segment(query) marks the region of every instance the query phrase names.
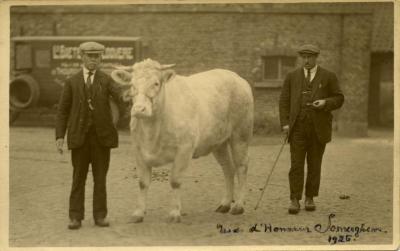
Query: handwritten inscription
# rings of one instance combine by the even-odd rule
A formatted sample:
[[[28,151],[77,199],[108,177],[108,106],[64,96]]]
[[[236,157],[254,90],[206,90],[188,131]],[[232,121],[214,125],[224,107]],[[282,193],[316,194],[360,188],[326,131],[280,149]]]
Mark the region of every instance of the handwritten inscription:
[[[222,224],[217,224],[217,228],[221,234],[234,233],[238,233],[243,232],[239,227],[233,228],[224,227]]]
[[[278,232],[284,233],[287,232],[311,232],[311,229],[307,226],[293,226],[289,227],[273,226],[272,224],[268,224],[262,223],[260,224],[255,224],[249,228],[249,232],[271,232],[269,233]]]
[[[334,244],[343,243],[349,242],[353,240],[354,241],[355,241],[355,237],[354,239],[352,235],[345,235],[331,236],[331,234],[328,238],[328,243],[334,245]]]
[[[321,233],[331,232],[334,233],[349,233],[354,234],[355,237],[359,237],[360,233],[371,232],[384,232],[381,227],[374,227],[368,226],[364,223],[354,226],[339,226],[332,223],[332,220],[335,216],[335,214],[330,214],[328,217],[328,224],[324,227],[320,224],[316,224],[314,227],[315,231]]]
[[[335,214],[330,214],[328,217],[328,222],[325,227],[321,224],[317,224],[314,226],[314,230],[319,233],[329,233],[328,242],[331,244],[343,243],[352,241],[356,241],[357,238],[359,238],[361,233],[380,233],[378,232],[388,233],[380,227],[368,226],[364,223],[357,225],[348,225],[350,226],[337,225],[332,222],[332,219],[335,218]]]
[[[298,232],[309,233],[328,234],[328,243],[332,245],[351,242],[356,240],[360,237],[362,233],[388,233],[384,230],[381,228],[383,227],[369,226],[365,223],[353,225],[342,225],[334,224],[333,219],[335,218],[335,214],[330,214],[326,223],[324,224],[319,223],[312,226],[303,226],[299,225],[293,226],[280,226],[274,225],[270,223],[256,223],[251,225],[247,228],[225,226],[221,224],[217,224],[217,228],[221,234],[236,233],[248,232],[249,233],[291,233]]]

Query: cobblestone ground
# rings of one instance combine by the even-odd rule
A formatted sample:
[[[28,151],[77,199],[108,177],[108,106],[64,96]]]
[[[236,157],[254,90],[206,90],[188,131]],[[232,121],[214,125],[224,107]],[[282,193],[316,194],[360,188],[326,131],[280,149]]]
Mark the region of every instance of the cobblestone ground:
[[[112,150],[112,157],[108,180],[108,197],[110,228],[94,227],[91,216],[92,190],[92,176],[88,175],[86,194],[86,219],[79,231],[68,231],[68,201],[72,172],[69,152],[59,156],[55,151],[53,130],[49,128],[10,128],[10,210],[9,245],[17,247],[28,246],[129,246],[210,245],[329,245],[329,236],[332,244],[342,234],[347,242],[335,245],[374,244],[392,244],[393,186],[393,132],[372,132],[372,136],[360,139],[335,137],[333,142],[328,145],[324,156],[320,196],[316,198],[317,212],[302,211],[296,216],[287,214],[288,198],[288,188],[289,148],[286,146],[276,167],[258,210],[253,210],[280,147],[280,136],[255,137],[250,150],[251,159],[248,180],[248,194],[244,214],[239,216],[215,213],[224,190],[223,173],[211,155],[194,161],[185,174],[182,194],[183,218],[180,224],[167,224],[166,219],[170,205],[171,191],[167,178],[169,166],[153,170],[153,181],[149,192],[148,211],[144,222],[140,224],[128,223],[135,206],[138,193],[137,179],[130,150],[128,132],[120,132],[120,147]],[[227,230],[239,229],[238,233],[220,233],[217,223]],[[317,232],[319,223],[323,232],[328,228],[328,216],[334,213],[329,230],[323,233]],[[357,228],[371,231],[354,234]],[[248,231],[254,224],[260,232]],[[340,195],[347,195],[350,199],[340,199]],[[296,228],[303,231],[288,232]]]

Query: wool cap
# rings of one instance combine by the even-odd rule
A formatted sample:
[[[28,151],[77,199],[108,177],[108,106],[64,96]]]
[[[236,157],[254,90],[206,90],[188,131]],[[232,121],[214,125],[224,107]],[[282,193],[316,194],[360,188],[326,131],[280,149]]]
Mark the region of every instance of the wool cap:
[[[90,41],[91,42],[85,42],[80,44],[79,47],[80,53],[93,53],[100,54],[104,52],[105,48],[105,46],[99,43]]]
[[[311,44],[306,44],[302,45],[298,50],[298,53],[301,54],[318,54],[320,53],[320,49],[315,45]]]

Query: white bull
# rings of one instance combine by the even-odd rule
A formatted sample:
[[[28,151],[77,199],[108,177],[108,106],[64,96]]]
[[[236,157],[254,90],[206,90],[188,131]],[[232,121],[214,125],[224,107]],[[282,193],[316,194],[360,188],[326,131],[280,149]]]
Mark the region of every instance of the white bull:
[[[173,193],[173,206],[167,221],[179,223],[181,215],[181,207],[180,190],[183,171],[189,166],[191,159],[206,155],[212,152],[218,162],[222,167],[225,178],[226,188],[226,193],[216,211],[221,213],[242,214],[244,202],[248,164],[248,149],[253,130],[253,98],[251,88],[247,82],[235,73],[227,70],[216,69],[192,75],[187,77],[178,75],[171,69],[173,65],[164,66],[151,59],[147,59],[128,67],[122,67],[112,72],[111,76],[118,83],[130,86],[128,93],[129,98],[133,101],[130,126],[135,159],[139,177],[139,185],[140,191],[137,208],[134,212],[132,217],[134,222],[142,222],[146,211],[146,198],[151,179],[152,168],[173,162],[169,180]],[[238,180],[238,196],[234,198],[234,177],[236,173]]]

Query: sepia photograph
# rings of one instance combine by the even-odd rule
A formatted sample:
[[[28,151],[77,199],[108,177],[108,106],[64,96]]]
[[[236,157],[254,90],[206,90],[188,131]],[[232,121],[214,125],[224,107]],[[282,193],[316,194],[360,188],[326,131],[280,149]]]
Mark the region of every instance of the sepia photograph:
[[[1,72],[9,84],[3,83],[2,167],[2,190],[0,201],[2,213],[0,249],[63,248],[113,248],[172,250],[399,250],[399,164],[398,91],[395,18],[399,3],[395,1],[330,2],[162,1],[158,2],[120,1],[72,1],[48,2],[38,1],[5,1],[1,4],[4,23],[1,47],[4,52]]]

